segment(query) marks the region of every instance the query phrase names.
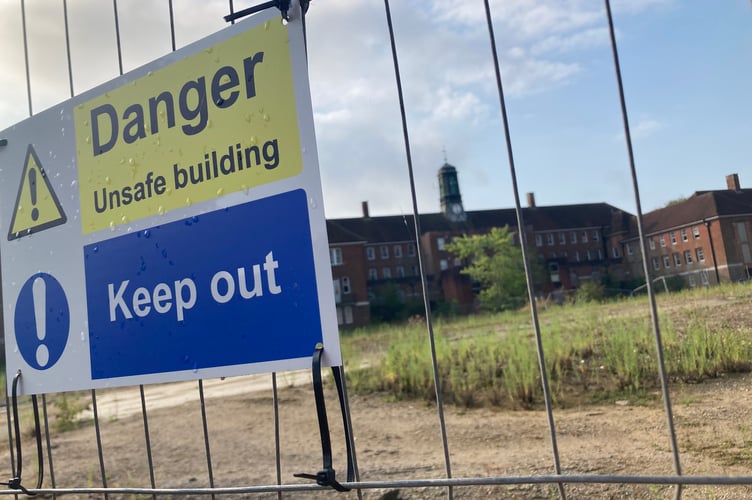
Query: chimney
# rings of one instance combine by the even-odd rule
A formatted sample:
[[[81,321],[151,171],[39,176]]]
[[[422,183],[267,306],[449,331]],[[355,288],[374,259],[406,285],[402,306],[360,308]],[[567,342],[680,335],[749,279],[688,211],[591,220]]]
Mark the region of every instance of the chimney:
[[[527,195],[527,203],[529,208],[535,208],[536,206],[535,201],[535,197],[533,192],[528,192]]]
[[[738,174],[731,174],[726,176],[727,189],[733,191],[738,192],[742,191],[741,190]]]
[[[363,218],[367,219],[370,218],[369,212],[368,201],[362,201],[362,214]]]

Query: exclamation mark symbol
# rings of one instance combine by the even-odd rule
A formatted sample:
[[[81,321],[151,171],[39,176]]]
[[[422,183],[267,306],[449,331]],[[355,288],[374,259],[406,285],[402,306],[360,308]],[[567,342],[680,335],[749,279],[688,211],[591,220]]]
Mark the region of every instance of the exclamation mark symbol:
[[[34,222],[39,218],[39,209],[35,206],[37,202],[37,174],[36,169],[30,168],[28,173],[28,177],[30,190],[31,203],[33,207],[31,211],[31,217]]]
[[[40,343],[36,351],[36,359],[39,366],[44,368],[49,361],[49,351],[44,342],[46,335],[46,285],[44,279],[37,277],[32,285],[32,289],[37,338],[39,339]]]

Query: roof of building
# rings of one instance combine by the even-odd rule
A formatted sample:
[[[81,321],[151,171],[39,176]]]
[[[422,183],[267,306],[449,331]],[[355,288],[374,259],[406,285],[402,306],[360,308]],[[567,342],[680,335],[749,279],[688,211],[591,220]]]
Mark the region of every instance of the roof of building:
[[[730,190],[701,191],[695,192],[687,199],[650,212],[643,215],[643,226],[646,235],[653,234],[674,228],[696,224],[708,219],[727,216],[752,214],[752,189]],[[636,225],[631,232],[631,237],[637,237]]]
[[[532,207],[523,209],[524,224],[536,231],[547,231],[602,227],[610,227],[612,232],[624,231],[631,215],[606,203]],[[413,215],[399,215],[326,220],[330,243],[342,243],[360,241],[375,243],[414,240],[415,229]],[[453,223],[441,213],[420,214],[421,232],[453,232],[486,230],[492,227],[517,226],[516,210],[509,208],[466,212],[466,220]]]

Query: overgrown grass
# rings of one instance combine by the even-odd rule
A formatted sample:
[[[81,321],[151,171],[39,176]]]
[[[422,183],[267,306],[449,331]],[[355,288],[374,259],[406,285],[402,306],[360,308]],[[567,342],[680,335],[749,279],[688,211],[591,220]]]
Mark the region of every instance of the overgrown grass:
[[[540,312],[541,334],[546,367],[554,402],[560,406],[625,397],[644,398],[660,387],[655,338],[645,297],[600,304],[591,303],[549,308]],[[434,324],[439,383],[446,401],[467,407],[483,405],[529,408],[542,403],[542,391],[537,349],[529,312],[522,311],[514,314],[480,316]],[[667,372],[671,382],[694,383],[726,373],[750,371],[752,356],[752,332],[733,321],[734,310],[706,304],[709,300],[739,305],[738,315],[748,308],[751,289],[736,286],[698,291],[661,296],[659,303],[662,342]],[[423,323],[356,332],[345,336],[343,342],[350,387],[357,393],[379,392],[395,399],[435,399],[435,385],[427,333]]]

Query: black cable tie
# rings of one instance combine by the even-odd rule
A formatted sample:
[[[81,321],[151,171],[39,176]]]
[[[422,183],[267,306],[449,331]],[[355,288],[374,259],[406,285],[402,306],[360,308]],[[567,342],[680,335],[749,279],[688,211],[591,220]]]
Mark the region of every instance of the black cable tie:
[[[11,489],[20,490],[30,497],[36,495],[22,485],[22,452],[20,428],[18,413],[18,399],[17,392],[18,384],[21,378],[21,370],[19,369],[13,378],[12,389],[12,409],[14,424],[16,451],[16,465],[13,470],[13,477],[6,483],[0,483],[7,486]],[[37,489],[41,488],[43,480],[43,456],[38,405],[36,394],[31,396],[34,416],[37,447],[38,476],[37,481]]]
[[[324,348],[322,343],[318,343],[314,351],[312,361],[312,372],[315,401],[322,446],[323,468],[317,474],[300,473],[294,474],[294,477],[315,480],[318,485],[332,488],[340,492],[351,491],[336,480],[336,472],[332,465],[332,456],[330,435],[326,410],[321,371],[321,360]],[[347,444],[348,466],[348,482],[352,482],[354,474],[351,459],[350,438],[347,425],[345,420],[345,439]],[[338,393],[343,411],[343,421],[344,419],[344,407],[342,387],[339,375],[335,371],[335,380],[337,381]]]
[[[289,20],[288,12],[290,7],[290,0],[270,0],[224,16],[224,20],[227,22],[232,22],[236,20],[270,8],[277,7],[285,20]]]

